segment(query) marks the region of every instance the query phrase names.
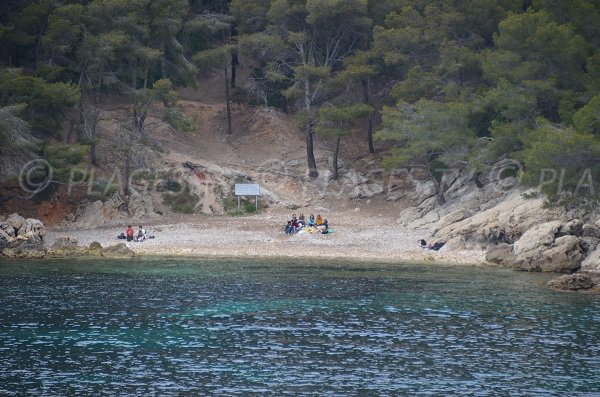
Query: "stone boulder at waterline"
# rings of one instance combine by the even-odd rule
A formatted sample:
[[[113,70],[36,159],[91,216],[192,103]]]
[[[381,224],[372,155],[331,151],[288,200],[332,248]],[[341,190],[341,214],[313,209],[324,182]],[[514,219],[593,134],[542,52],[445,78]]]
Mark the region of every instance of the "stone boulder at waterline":
[[[596,274],[588,272],[580,272],[570,275],[564,275],[550,281],[548,284],[551,288],[559,290],[566,290],[573,291],[594,289],[600,287],[600,274]]]
[[[17,214],[11,214],[5,221],[0,223],[0,254],[6,257],[18,259],[19,258],[40,258],[45,256],[45,252],[43,238],[46,233],[45,227],[41,221],[34,219],[26,219]]]
[[[136,255],[134,251],[127,247],[126,243],[120,243],[115,245],[106,247],[101,250],[101,256],[109,258],[119,259],[123,259],[132,258]]]

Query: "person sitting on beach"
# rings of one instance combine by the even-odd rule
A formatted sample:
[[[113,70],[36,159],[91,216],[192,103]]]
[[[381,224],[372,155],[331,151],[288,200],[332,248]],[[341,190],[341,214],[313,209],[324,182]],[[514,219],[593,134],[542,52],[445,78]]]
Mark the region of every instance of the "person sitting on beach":
[[[328,223],[327,219],[324,219],[321,228],[321,233],[324,234],[328,234],[329,230]]]
[[[293,230],[292,221],[288,221],[286,226],[285,227],[285,233],[286,235],[290,235],[293,234]]]
[[[318,228],[318,226],[322,226],[323,222],[323,219],[320,214],[318,214],[315,221],[315,224]]]
[[[445,245],[445,241],[439,241],[437,242],[429,245],[428,248],[432,250],[438,251]]]
[[[424,249],[429,247],[428,246],[428,245],[426,241],[427,240],[421,239],[418,242],[420,247]]]
[[[307,224],[310,227],[317,225],[315,223],[315,218],[313,214],[312,213],[309,217]]]
[[[139,224],[139,230],[138,228],[137,234],[135,238],[135,241],[140,242],[145,240],[146,238],[146,231],[141,224],[140,226]]]
[[[306,222],[305,217],[303,213],[300,213],[300,215],[298,219],[298,224],[299,222],[300,227],[302,227],[306,225]]]
[[[292,222],[293,233],[295,233],[299,231],[300,229],[300,225],[296,217],[294,216],[292,219],[291,224]]]
[[[134,238],[134,230],[131,225],[128,225],[128,226],[125,232],[127,241],[129,242],[133,240]]]

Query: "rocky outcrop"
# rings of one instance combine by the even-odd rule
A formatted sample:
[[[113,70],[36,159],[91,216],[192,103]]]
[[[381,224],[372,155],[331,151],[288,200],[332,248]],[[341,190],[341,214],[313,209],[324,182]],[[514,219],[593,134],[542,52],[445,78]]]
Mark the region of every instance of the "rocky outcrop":
[[[459,236],[464,237],[467,248],[486,248],[504,243],[512,244],[519,240],[523,234],[534,226],[557,218],[555,214],[544,208],[542,200],[530,200],[523,198],[519,192],[515,191],[510,193],[502,200],[487,209],[490,204],[480,200],[489,194],[481,192],[481,197],[476,198],[466,190],[466,200],[464,204],[458,204],[438,210],[442,215],[439,221],[432,228],[432,234],[435,239],[442,239],[449,240]],[[410,226],[416,225],[415,220],[408,225]]]
[[[14,259],[41,258],[45,256],[46,252],[44,248],[43,238],[46,233],[43,223],[35,219],[26,219],[17,214],[11,214],[5,221],[0,223],[0,254],[6,257]]]
[[[100,251],[102,257],[112,258],[117,259],[126,259],[135,257],[135,252],[129,248],[127,246],[124,242],[116,245],[104,248]]]
[[[516,259],[513,253],[513,249],[512,245],[506,244],[503,243],[488,250],[486,254],[486,260],[491,263],[498,264],[503,265],[501,264],[514,263],[515,259]]]
[[[600,274],[600,248],[596,248],[581,264],[581,270],[583,271],[592,272]]]
[[[90,256],[91,252],[88,248],[83,246],[79,246],[76,238],[69,236],[60,236],[55,242],[52,246],[46,250],[46,256],[53,258],[79,257],[86,256]]]
[[[31,238],[18,238],[14,240],[1,252],[3,256],[12,259],[33,259],[42,258],[45,256],[46,252],[43,245],[43,241],[38,237],[33,237]]]
[[[125,202],[119,194],[115,194],[110,199],[105,202],[98,200],[83,206],[77,211],[76,218],[78,225],[85,228],[90,228],[102,226],[114,220],[119,218],[121,211],[125,205]]]
[[[569,275],[564,275],[550,281],[548,284],[552,289],[573,291],[584,290],[598,290],[600,287],[600,275],[598,274],[587,272],[582,272]]]

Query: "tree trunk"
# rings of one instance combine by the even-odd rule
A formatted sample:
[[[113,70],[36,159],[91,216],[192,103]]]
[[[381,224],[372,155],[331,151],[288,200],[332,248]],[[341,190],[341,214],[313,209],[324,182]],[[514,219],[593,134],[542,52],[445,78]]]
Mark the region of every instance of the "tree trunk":
[[[236,79],[237,65],[239,64],[237,48],[233,47],[231,51],[231,88],[235,88],[236,84]],[[237,39],[232,39],[237,36],[237,26],[235,22],[230,24],[229,39],[229,43]]]
[[[225,84],[225,91],[226,103],[227,125],[227,132],[228,134],[232,134],[232,122],[230,98],[229,84],[228,71],[228,67],[226,63],[224,68]]]
[[[367,134],[369,151],[371,153],[375,153],[375,150],[373,140],[373,113],[371,112],[368,116]],[[366,79],[362,80],[364,98],[364,102],[366,105],[370,105],[370,79]]]
[[[307,158],[309,170],[309,178],[315,178],[318,176],[318,172],[314,155],[313,144],[313,121],[308,121],[306,128],[306,138],[307,154]]]
[[[443,187],[432,172],[430,168],[430,164],[428,160],[427,166],[427,170],[429,174],[430,180],[432,180],[435,186],[436,192],[436,197],[439,205],[443,205],[446,201],[444,195]]]
[[[124,195],[129,197],[130,192],[129,183],[130,169],[130,165],[131,153],[133,142],[133,131],[128,131],[129,136],[128,137],[128,147],[126,148],[125,159],[125,164],[124,187]]]
[[[333,179],[336,180],[338,179],[338,158],[339,150],[340,146],[341,136],[338,136],[337,139],[336,143],[336,147],[333,158]]]
[[[236,84],[236,73],[237,69],[236,67],[239,63],[237,50],[232,50],[231,55],[231,88],[235,88]]]
[[[94,166],[98,166],[98,162],[97,158],[96,147],[95,138],[90,145],[90,149],[89,153],[90,161]]]
[[[310,85],[308,80],[304,80],[304,92],[305,110],[307,114],[308,120],[306,124],[305,134],[306,136],[306,141],[307,159],[309,171],[309,178],[315,178],[318,176],[318,172],[314,155],[313,140],[313,122],[311,112]]]

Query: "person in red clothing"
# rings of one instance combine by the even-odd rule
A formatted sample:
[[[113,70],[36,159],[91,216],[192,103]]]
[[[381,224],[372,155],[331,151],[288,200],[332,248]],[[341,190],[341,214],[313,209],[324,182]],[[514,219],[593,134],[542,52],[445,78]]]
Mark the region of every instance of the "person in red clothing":
[[[132,241],[134,237],[134,230],[131,225],[128,225],[128,227],[126,230],[125,235],[126,233],[126,238],[128,242]]]

